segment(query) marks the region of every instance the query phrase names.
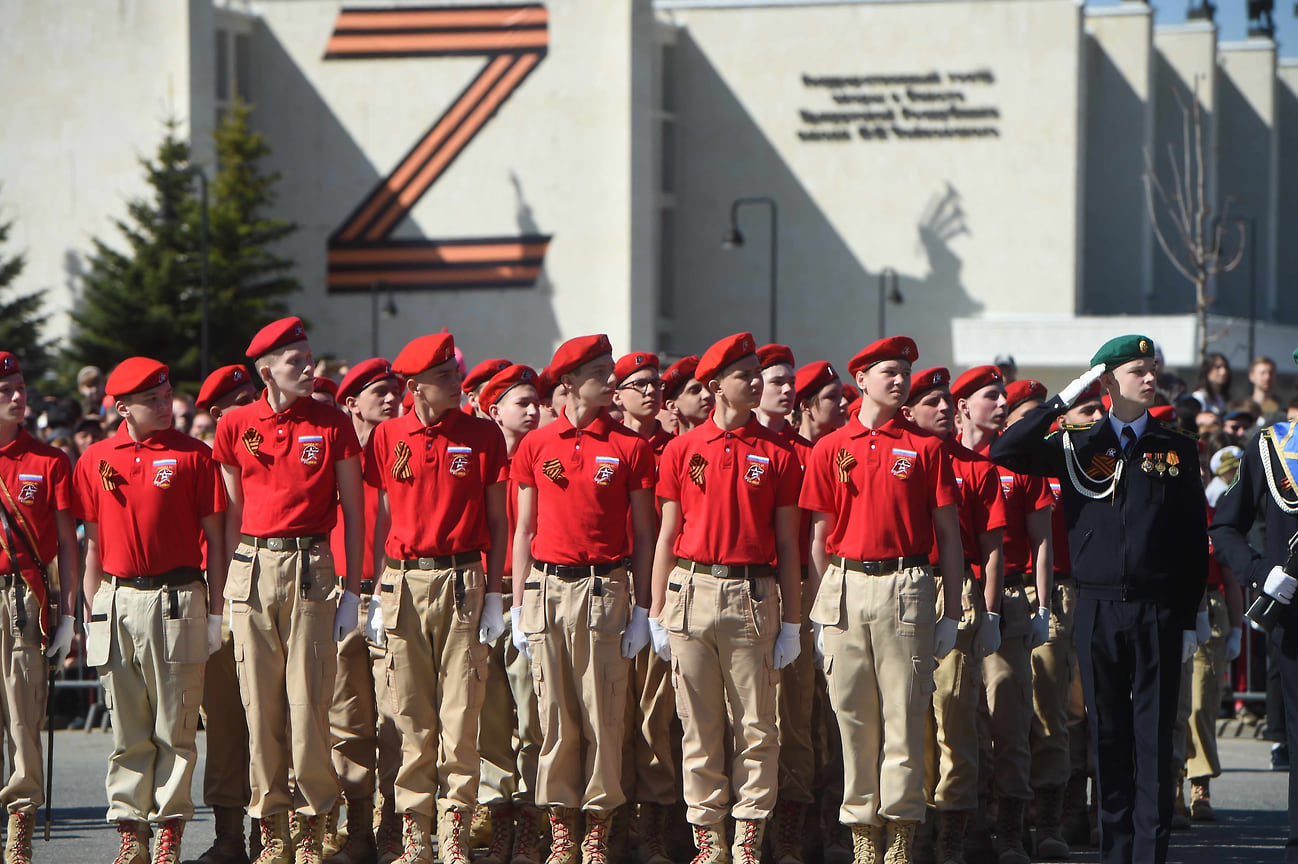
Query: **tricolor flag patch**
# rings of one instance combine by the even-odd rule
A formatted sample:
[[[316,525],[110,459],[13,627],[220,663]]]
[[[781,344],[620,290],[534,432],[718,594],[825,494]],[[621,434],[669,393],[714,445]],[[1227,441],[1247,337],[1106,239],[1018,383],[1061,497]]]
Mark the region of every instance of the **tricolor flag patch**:
[[[893,464],[889,472],[894,476],[903,480],[908,478],[914,466],[915,459],[917,458],[918,452],[900,448],[892,448]]]
[[[470,460],[473,451],[471,447],[459,445],[447,446],[447,452],[449,459],[449,471],[453,476],[462,478],[467,476],[469,472]]]
[[[748,454],[746,458],[747,460],[747,470],[744,479],[751,485],[756,486],[760,485],[765,475],[767,469],[771,461],[769,457],[765,457],[755,454]]]
[[[596,485],[607,486],[612,482],[617,469],[620,465],[620,460],[618,457],[606,456],[595,456],[596,470],[593,479]]]
[[[175,475],[178,460],[174,458],[153,460],[152,464],[155,472],[153,483],[157,488],[164,489],[170,488]]]

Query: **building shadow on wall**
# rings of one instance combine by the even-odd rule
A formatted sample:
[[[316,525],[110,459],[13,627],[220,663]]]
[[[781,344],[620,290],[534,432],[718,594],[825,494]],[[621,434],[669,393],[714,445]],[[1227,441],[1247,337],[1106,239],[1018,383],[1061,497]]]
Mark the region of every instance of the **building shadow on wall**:
[[[1276,237],[1281,238],[1298,238],[1298,195],[1293,194],[1298,188],[1298,94],[1288,86],[1279,83],[1276,89],[1276,114],[1279,160],[1277,183],[1281,192],[1278,198]],[[1298,248],[1298,244],[1287,239],[1277,244],[1276,309],[1274,318],[1283,323],[1298,324]]]
[[[769,278],[766,215],[744,210],[740,219],[747,242],[742,250],[724,252],[720,243],[732,199],[749,195],[769,195],[779,204],[779,336],[800,357],[844,361],[879,334],[879,278],[890,262],[861,260],[687,31],[678,35],[679,82],[676,245],[675,337],[668,349],[679,354],[699,350],[727,333],[749,328],[763,342],[769,333],[767,305]],[[951,243],[972,232],[958,190],[948,182],[936,181],[932,188],[916,188],[916,202],[925,202],[914,240],[929,262],[926,272],[899,272],[897,285],[905,302],[886,309],[886,331],[909,333],[944,356],[951,353],[951,319],[972,315],[983,309],[962,284],[962,262]],[[892,213],[871,208],[868,189],[863,189],[859,211],[849,218],[838,217],[843,230],[862,235],[895,219]],[[826,157],[842,158],[837,148],[865,146],[912,146],[898,142],[868,145],[855,141],[798,145],[825,148]]]
[[[1210,313],[1245,318],[1250,317],[1250,282],[1256,278],[1256,316],[1265,319],[1268,315],[1266,289],[1268,273],[1264,263],[1267,259],[1268,202],[1269,184],[1276,182],[1276,176],[1263,177],[1270,159],[1271,130],[1228,74],[1218,74],[1218,108],[1219,118],[1218,141],[1218,198],[1221,203],[1214,212],[1223,213],[1226,200],[1231,199],[1229,217],[1254,217],[1257,230],[1245,239],[1247,244],[1256,244],[1255,255],[1251,257],[1247,249],[1238,267],[1217,277],[1215,297]],[[1250,272],[1250,260],[1259,268],[1256,274]],[[1277,92],[1286,88],[1276,85]]]

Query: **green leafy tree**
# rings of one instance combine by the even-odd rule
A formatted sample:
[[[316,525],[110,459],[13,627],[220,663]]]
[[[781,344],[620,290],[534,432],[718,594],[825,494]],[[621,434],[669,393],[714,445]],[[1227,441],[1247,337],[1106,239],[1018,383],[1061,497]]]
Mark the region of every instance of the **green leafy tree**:
[[[26,381],[34,387],[40,386],[50,368],[50,345],[41,337],[48,316],[44,312],[44,290],[18,296],[11,296],[13,284],[25,267],[25,256],[20,253],[9,256],[0,251],[0,350],[8,351],[17,356]],[[11,222],[0,223],[0,249],[7,243],[12,226]]]

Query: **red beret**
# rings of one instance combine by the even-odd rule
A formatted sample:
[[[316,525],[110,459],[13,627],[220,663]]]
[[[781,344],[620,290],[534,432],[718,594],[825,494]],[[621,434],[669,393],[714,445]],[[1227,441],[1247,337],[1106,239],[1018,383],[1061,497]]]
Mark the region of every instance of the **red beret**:
[[[428,334],[413,340],[404,347],[391,364],[392,372],[409,377],[416,375],[428,369],[455,358],[455,349],[453,337],[450,333]]]
[[[480,385],[485,383],[500,371],[511,365],[509,359],[499,358],[493,358],[481,362],[468,372],[462,383],[462,392],[469,393]]]
[[[563,343],[556,351],[549,367],[551,375],[556,382],[565,374],[600,356],[612,354],[612,346],[607,336],[603,334],[573,337]]]
[[[794,355],[788,346],[774,343],[760,346],[756,351],[762,369],[778,364],[794,365]]]
[[[849,418],[858,414],[859,414],[863,400],[863,396],[858,396],[851,402],[850,402],[846,410],[846,414]]]
[[[741,332],[721,339],[708,348],[699,360],[693,376],[703,383],[718,376],[726,366],[749,354],[755,354],[756,348],[755,340],[751,333]]]
[[[169,381],[169,370],[167,366],[150,358],[137,356],[126,359],[117,366],[108,377],[105,387],[106,395],[119,397],[156,387]]]
[[[332,379],[325,376],[316,376],[313,380],[313,392],[323,392],[328,394],[336,400],[339,387],[338,383]]]
[[[246,357],[254,360],[270,352],[289,344],[307,339],[304,326],[300,318],[294,316],[277,320],[265,326],[253,337],[246,351]]]
[[[907,403],[914,404],[922,396],[930,390],[949,387],[951,379],[949,370],[945,367],[932,367],[911,375],[911,388]]]
[[[649,352],[633,352],[618,359],[615,365],[615,381],[620,385],[626,378],[640,370],[646,368],[660,369],[660,362],[657,354]]]
[[[1041,382],[1030,379],[1020,379],[1006,385],[1007,405],[1007,412],[1011,412],[1023,402],[1031,400],[1039,400],[1044,401],[1048,395],[1047,389]]]
[[[512,364],[499,371],[486,382],[479,394],[478,401],[480,408],[485,412],[489,406],[496,403],[506,395],[508,391],[519,385],[537,383],[537,373],[531,367],[521,364]]]
[[[348,398],[357,396],[371,384],[381,380],[399,377],[392,371],[392,366],[386,359],[377,357],[364,361],[351,367],[347,374],[339,384],[336,395],[337,400],[341,405]]]
[[[557,387],[559,382],[551,375],[548,367],[544,367],[538,374],[536,384],[539,396],[542,400],[550,398]]]
[[[413,412],[414,401],[413,392],[408,389],[404,393],[401,404],[403,414],[407,414]]]
[[[218,369],[208,375],[201,387],[195,404],[198,411],[206,411],[222,398],[237,388],[252,381],[248,372],[243,365],[229,365]]]
[[[971,368],[963,373],[953,382],[951,389],[953,396],[958,399],[970,397],[976,392],[986,386],[997,383],[1003,383],[1004,379],[1003,374],[996,365],[984,365]]]
[[[9,352],[0,351],[0,377],[6,377],[16,374],[20,374],[21,371],[17,357],[13,354]]]
[[[913,364],[918,358],[918,351],[915,343],[910,337],[902,336],[883,338],[867,346],[851,359],[848,366],[849,372],[853,376],[858,372],[885,360],[896,359],[904,359]]]
[[[1111,411],[1111,397],[1106,394],[1101,397],[1102,406],[1106,412]]]
[[[1175,406],[1170,405],[1150,407],[1149,412],[1151,418],[1162,422],[1174,424],[1178,422],[1178,416]]]
[[[833,382],[839,380],[839,376],[831,364],[825,361],[818,361],[805,365],[797,370],[795,378],[796,401],[800,402],[818,392],[824,387]]]
[[[664,399],[675,399],[694,376],[700,359],[697,355],[689,355],[673,363],[661,376],[664,383]]]

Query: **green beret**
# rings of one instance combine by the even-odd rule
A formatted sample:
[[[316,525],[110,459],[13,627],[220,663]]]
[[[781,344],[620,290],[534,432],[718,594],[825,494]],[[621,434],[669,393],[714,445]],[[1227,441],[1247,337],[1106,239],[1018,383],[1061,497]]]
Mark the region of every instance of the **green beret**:
[[[1298,349],[1295,349],[1293,353],[1293,357],[1295,364],[1298,364]]]
[[[1154,357],[1154,344],[1152,340],[1142,335],[1132,334],[1114,338],[1105,343],[1091,358],[1091,366],[1103,363],[1107,371],[1111,371],[1115,368],[1131,360]]]

